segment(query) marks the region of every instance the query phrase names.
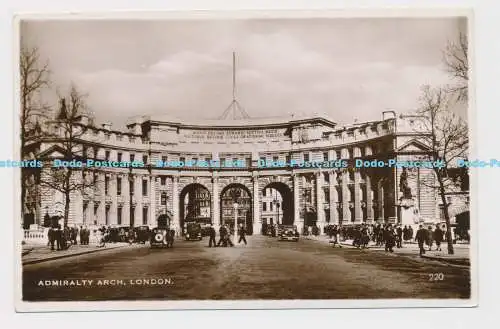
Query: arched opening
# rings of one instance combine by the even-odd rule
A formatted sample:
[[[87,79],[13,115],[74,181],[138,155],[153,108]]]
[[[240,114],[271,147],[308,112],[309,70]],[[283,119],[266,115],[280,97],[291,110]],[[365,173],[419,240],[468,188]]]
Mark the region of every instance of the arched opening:
[[[295,220],[294,217],[294,205],[293,194],[289,187],[285,184],[280,182],[274,182],[265,186],[262,190],[261,196],[262,206],[261,216],[263,229],[264,232],[266,226],[276,224],[289,225],[293,225]]]
[[[220,212],[221,224],[229,226],[231,231],[234,229],[235,215],[237,220],[238,225],[243,225],[247,234],[253,234],[253,224],[252,197],[250,191],[244,185],[237,183],[227,185],[221,192],[220,205]],[[235,208],[235,203],[237,204],[237,208]]]
[[[198,183],[194,183],[186,186],[181,192],[180,197],[180,222],[181,232],[184,232],[185,224],[187,222],[194,222],[202,224],[211,224],[211,195],[208,189],[204,186]]]

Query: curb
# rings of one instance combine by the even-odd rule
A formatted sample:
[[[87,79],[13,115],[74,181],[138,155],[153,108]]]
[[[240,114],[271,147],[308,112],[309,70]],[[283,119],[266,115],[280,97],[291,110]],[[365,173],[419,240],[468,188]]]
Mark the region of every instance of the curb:
[[[101,249],[95,249],[71,254],[67,254],[63,255],[40,259],[29,260],[21,263],[23,264],[21,265],[28,265],[46,262],[49,261],[61,259],[76,256],[94,253],[103,251],[117,249],[122,248],[127,246],[116,246],[116,247]]]
[[[450,259],[433,256],[422,255],[421,258],[425,258],[427,259],[434,260],[451,264],[455,265],[470,266],[470,260],[466,258],[448,258]]]

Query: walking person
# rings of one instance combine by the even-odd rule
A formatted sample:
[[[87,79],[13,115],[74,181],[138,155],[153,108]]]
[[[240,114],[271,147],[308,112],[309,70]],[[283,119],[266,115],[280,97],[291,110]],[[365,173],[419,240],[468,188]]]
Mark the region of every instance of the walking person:
[[[240,224],[240,226],[238,232],[239,237],[238,244],[242,243],[240,242],[243,241],[247,246],[247,242],[245,236],[246,233],[244,228],[243,225]]]
[[[440,224],[436,225],[436,229],[434,231],[433,236],[434,240],[436,243],[436,250],[438,251],[442,251],[441,248],[441,243],[443,240],[443,232],[440,228],[439,225]]]
[[[419,225],[419,229],[417,231],[415,239],[418,243],[419,249],[419,255],[421,256],[426,253],[425,252],[424,244],[427,240],[428,238],[428,234],[427,230],[423,228],[423,225]]]
[[[432,226],[428,226],[427,234],[428,232],[428,237],[426,241],[426,243],[429,249],[427,250],[431,251],[432,250],[433,240],[433,233]]]
[[[225,225],[221,225],[221,227],[219,229],[219,240],[216,246],[219,247],[222,243],[224,247],[224,244],[228,245],[227,244],[225,241],[227,232]]]
[[[213,226],[213,224],[211,224],[209,230],[209,247],[216,247],[216,241],[215,236],[216,238],[216,232]]]
[[[386,229],[384,230],[385,250],[386,251],[393,252],[393,248],[395,244],[394,242],[395,238],[395,235],[393,230],[392,225],[388,225]]]
[[[396,230],[397,234],[397,248],[402,248],[403,231],[400,224],[398,226]]]

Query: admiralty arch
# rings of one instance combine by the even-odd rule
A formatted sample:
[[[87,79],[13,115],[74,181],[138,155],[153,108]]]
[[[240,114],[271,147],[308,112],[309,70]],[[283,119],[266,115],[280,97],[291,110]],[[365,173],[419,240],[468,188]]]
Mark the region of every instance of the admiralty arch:
[[[335,162],[342,159],[351,164],[356,159],[388,159],[407,160],[422,157],[428,152],[415,129],[415,116],[389,112],[380,113],[380,120],[340,126],[328,118],[321,116],[224,120],[208,120],[193,122],[162,116],[146,116],[130,119],[126,131],[113,130],[111,124],[96,126],[83,116],[79,124],[86,127],[85,134],[77,140],[82,146],[78,156],[84,159],[97,159],[115,161],[142,161],[146,166],[133,168],[102,168],[94,174],[98,178],[96,186],[72,193],[68,225],[144,225],[155,226],[158,216],[166,214],[170,217],[172,226],[181,233],[185,222],[194,220],[215,225],[231,224],[235,215],[239,223],[245,224],[249,233],[259,234],[263,223],[272,223],[273,219],[266,215],[274,204],[279,213],[274,223],[296,225],[300,230],[314,225],[320,229],[329,224],[350,225],[364,223],[413,221],[402,210],[400,184],[401,168],[362,168],[327,166],[262,166],[263,162],[279,163]],[[36,183],[53,168],[46,166],[31,169],[24,211],[29,219],[27,224],[43,224],[44,217],[60,214],[64,199],[60,192]],[[419,168],[407,183],[411,190],[411,214],[418,213],[419,219],[435,220],[437,211],[435,192],[422,182],[433,177],[430,169]],[[31,157],[47,162],[62,155],[56,139],[39,138],[30,141]],[[240,165],[200,166],[172,165],[176,162],[197,163],[202,160]],[[277,191],[279,199],[270,199],[269,190]],[[159,160],[163,165],[155,165]]]

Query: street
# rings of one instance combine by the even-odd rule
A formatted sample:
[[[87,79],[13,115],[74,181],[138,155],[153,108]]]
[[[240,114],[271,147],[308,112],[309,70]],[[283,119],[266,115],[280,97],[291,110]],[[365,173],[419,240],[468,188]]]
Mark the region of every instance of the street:
[[[128,247],[23,266],[23,300],[28,301],[162,300],[213,299],[335,299],[392,298],[470,298],[470,273],[468,268],[427,261],[376,251],[341,248],[333,248],[327,244],[301,238],[299,242],[281,242],[267,236],[248,236],[248,246],[241,245],[231,248],[208,248],[208,240],[189,242],[176,239],[173,249],[150,249],[149,245]],[[93,281],[84,285],[70,285],[67,281],[63,287],[54,285],[56,280]]]

